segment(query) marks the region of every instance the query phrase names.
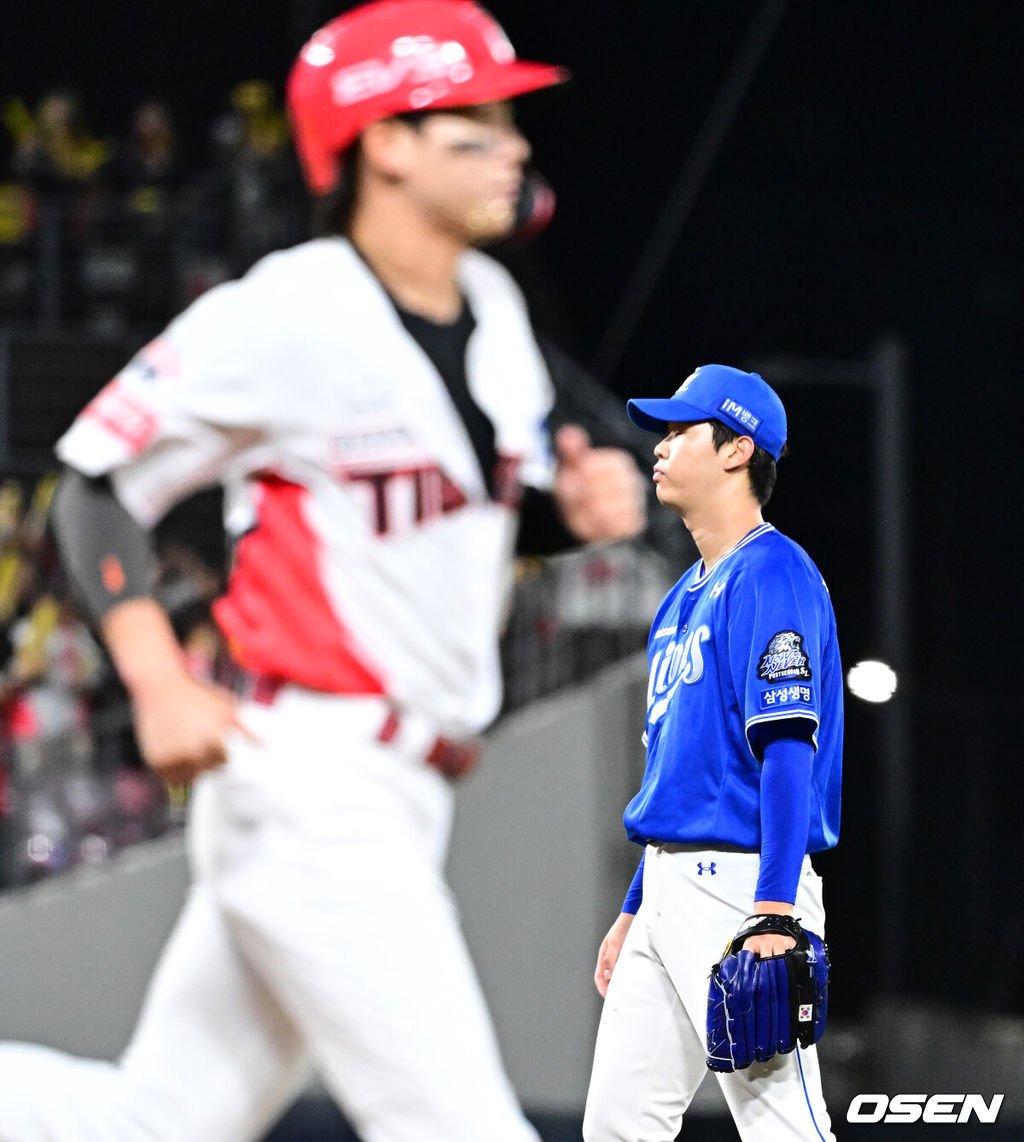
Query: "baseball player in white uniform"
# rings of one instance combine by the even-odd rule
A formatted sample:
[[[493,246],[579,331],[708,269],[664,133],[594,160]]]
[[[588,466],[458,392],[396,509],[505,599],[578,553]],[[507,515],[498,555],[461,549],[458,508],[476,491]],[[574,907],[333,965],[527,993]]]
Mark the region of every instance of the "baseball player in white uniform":
[[[215,1142],[258,1138],[296,1091],[310,1060],[364,1142],[536,1142],[508,1084],[443,873],[455,778],[472,767],[471,739],[495,716],[501,696],[497,644],[515,544],[627,538],[642,526],[643,484],[623,452],[591,448],[579,429],[564,430],[553,457],[545,425],[553,394],[517,288],[498,263],[472,247],[510,231],[529,147],[512,122],[508,98],[562,80],[561,69],[519,61],[498,25],[470,0],[378,0],[332,21],[304,47],[288,85],[299,155],[328,233],[261,261],[242,280],[211,289],[143,350],[84,410],[57,446],[65,466],[54,523],[68,569],[94,616],[133,701],[137,739],[147,763],[170,782],[195,780],[188,836],[195,883],[154,977],[134,1037],[118,1064],[96,1063],[17,1043],[0,1046],[0,1142]],[[223,482],[233,571],[214,613],[240,670],[238,693],[193,679],[151,589],[153,559],[146,530],[191,490]]]

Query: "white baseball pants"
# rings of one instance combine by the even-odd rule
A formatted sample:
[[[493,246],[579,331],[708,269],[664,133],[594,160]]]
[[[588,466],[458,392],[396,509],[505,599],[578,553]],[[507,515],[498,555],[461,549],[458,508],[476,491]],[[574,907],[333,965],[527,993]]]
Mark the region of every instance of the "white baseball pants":
[[[706,1074],[705,1037],[709,973],[751,910],[759,866],[758,854],[712,851],[679,851],[648,845],[645,861],[642,905],[630,927],[608,989],[599,1026],[584,1125],[584,1142],[675,1142],[684,1113]],[[715,1073],[743,1142],[835,1142],[822,1093],[816,1050],[800,1049],[738,1072]],[[821,882],[805,857],[794,914],[811,930],[825,935]]]
[[[504,1074],[490,1021],[443,874],[452,807],[450,784],[424,764],[415,727],[384,746],[375,739],[385,713],[383,701],[330,696],[285,687],[270,706],[245,703],[241,719],[261,740],[232,739],[228,765],[196,782],[189,837],[195,884],[155,974],[133,1039],[119,1064],[88,1061],[21,1044],[0,1045],[0,1142],[239,1142],[260,1137],[305,1079],[309,1060],[365,1142],[538,1142]]]

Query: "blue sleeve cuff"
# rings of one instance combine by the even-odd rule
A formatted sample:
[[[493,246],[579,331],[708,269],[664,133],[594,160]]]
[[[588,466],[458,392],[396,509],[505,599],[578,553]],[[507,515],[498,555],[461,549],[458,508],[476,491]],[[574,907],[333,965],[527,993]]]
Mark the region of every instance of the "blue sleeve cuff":
[[[634,914],[638,911],[642,902],[643,890],[643,877],[645,854],[645,850],[625,898],[621,911],[625,913]]]

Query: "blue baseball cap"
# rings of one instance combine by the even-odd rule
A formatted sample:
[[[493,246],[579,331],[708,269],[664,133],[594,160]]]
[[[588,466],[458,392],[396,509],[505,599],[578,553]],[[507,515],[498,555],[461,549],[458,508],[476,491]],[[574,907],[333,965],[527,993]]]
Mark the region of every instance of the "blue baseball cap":
[[[715,419],[747,436],[778,460],[787,438],[787,422],[784,406],[775,391],[757,374],[718,364],[707,364],[695,369],[671,398],[645,398],[628,400],[627,413],[635,424],[648,431],[664,433],[668,422],[691,422]]]

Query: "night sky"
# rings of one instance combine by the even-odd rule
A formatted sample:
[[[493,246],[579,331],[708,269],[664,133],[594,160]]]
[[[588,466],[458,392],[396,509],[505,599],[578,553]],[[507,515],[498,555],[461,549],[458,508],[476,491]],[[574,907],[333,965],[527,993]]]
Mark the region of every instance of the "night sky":
[[[1021,114],[1017,77],[1024,44],[1024,8],[1013,2],[859,0],[856,4],[804,0],[788,3],[628,342],[601,378],[619,395],[667,395],[701,362],[744,363],[778,354],[857,361],[883,337],[898,337],[908,353],[911,593],[911,669],[900,685],[912,725],[911,933],[926,949],[900,989],[1024,1013],[1024,862],[1009,857],[1020,834],[1024,784],[1010,727],[1017,696],[1020,471],[1016,375],[1023,300]],[[751,0],[696,5],[683,0],[496,0],[490,5],[523,56],[567,64],[575,76],[570,86],[524,98],[518,115],[540,166],[559,194],[559,214],[522,262],[537,322],[585,365],[591,365],[632,270],[751,24],[767,7]],[[19,94],[31,101],[57,83],[79,88],[98,134],[124,133],[132,104],[150,92],[169,98],[197,165],[204,159],[207,129],[236,81],[259,74],[280,86],[294,52],[308,33],[340,9],[317,0],[189,3],[37,0],[5,10],[0,59],[0,96]],[[864,395],[787,390],[793,453],[767,515],[811,551],[831,585],[847,664],[877,649],[870,525],[868,406]],[[851,939],[871,926],[883,878],[877,832],[877,715],[851,700],[845,837],[831,864],[834,909]],[[953,980],[938,951],[958,916],[981,926],[1004,957],[999,995],[983,982]]]

